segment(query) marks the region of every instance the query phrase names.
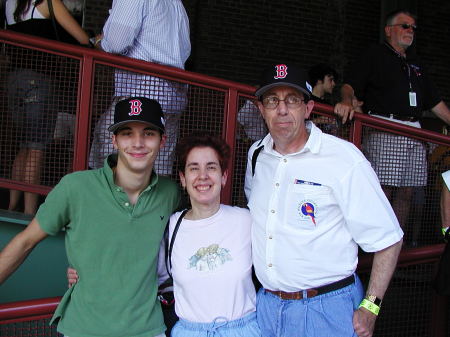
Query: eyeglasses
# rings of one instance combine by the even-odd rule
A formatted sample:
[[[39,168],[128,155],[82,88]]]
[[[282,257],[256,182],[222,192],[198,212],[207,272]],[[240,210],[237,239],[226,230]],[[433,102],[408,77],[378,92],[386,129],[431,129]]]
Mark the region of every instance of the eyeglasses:
[[[286,99],[280,99],[276,96],[271,96],[263,98],[262,103],[264,107],[270,109],[274,109],[278,106],[280,101],[284,101],[288,108],[298,108],[304,101],[304,99],[294,95],[290,95],[284,98]]]
[[[391,26],[399,26],[403,29],[406,30],[411,28],[415,33],[417,30],[417,26],[413,24],[394,24],[392,25],[388,25]]]

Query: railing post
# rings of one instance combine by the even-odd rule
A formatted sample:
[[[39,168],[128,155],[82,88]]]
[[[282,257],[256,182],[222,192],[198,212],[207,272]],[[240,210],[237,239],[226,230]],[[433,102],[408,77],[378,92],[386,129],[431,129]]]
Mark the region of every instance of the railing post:
[[[433,290],[432,301],[432,311],[430,325],[430,337],[448,337],[447,331],[448,327],[448,322],[447,320],[448,316],[449,296],[440,296]]]
[[[222,191],[221,198],[221,202],[225,204],[230,204],[232,199],[232,194],[233,178],[234,169],[233,171],[235,156],[235,149],[236,127],[238,104],[238,91],[234,88],[229,87],[227,92],[225,96],[225,114],[223,130],[224,130],[224,136],[225,140],[230,147],[230,161],[228,165],[228,177],[227,182]]]
[[[89,142],[90,132],[91,109],[94,67],[93,57],[89,55],[84,55],[81,64],[81,69],[79,79],[79,83],[77,111],[77,120],[75,134],[75,145],[73,165],[73,171],[83,170],[87,168],[87,158]]]
[[[361,150],[362,148],[361,143],[362,145],[362,128],[363,126],[361,120],[355,118],[351,126],[350,130],[349,141],[351,142],[357,147]]]

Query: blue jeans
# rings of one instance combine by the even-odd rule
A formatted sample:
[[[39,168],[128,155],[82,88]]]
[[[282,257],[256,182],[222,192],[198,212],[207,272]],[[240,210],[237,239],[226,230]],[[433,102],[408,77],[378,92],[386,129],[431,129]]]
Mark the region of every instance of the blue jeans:
[[[197,323],[181,319],[177,322],[172,330],[171,337],[262,337],[256,319],[256,313],[253,312],[240,319],[229,321],[223,318],[217,318],[213,323]]]
[[[284,300],[273,294],[268,292],[261,288],[257,295],[257,318],[261,331],[262,336],[267,337],[348,337],[357,336],[353,328],[353,313],[358,307],[364,295],[362,285],[355,273],[355,283],[343,288],[325,294],[310,298],[305,298],[301,300]]]

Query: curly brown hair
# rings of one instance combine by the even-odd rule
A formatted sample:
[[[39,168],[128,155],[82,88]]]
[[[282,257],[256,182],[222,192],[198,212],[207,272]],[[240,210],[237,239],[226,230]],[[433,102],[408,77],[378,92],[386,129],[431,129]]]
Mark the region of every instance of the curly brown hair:
[[[198,131],[194,133],[181,139],[177,144],[175,152],[177,159],[177,167],[180,172],[184,172],[187,158],[192,149],[199,147],[201,148],[208,147],[213,149],[217,154],[222,172],[223,172],[227,169],[230,156],[230,148],[228,144],[221,138],[208,132],[204,131]]]

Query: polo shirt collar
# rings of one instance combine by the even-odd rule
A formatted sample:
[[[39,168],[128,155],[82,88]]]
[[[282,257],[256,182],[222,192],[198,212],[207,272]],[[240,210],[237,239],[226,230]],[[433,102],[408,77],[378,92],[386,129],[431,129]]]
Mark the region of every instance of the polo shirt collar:
[[[303,148],[299,151],[288,155],[294,155],[308,151],[314,154],[318,154],[321,145],[323,132],[317,127],[316,127],[312,121],[306,121],[305,124],[307,131],[309,135],[308,139]],[[274,143],[270,133],[261,141],[261,145],[264,145],[264,151],[268,153],[273,155],[280,156],[281,154],[274,150]]]
[[[103,168],[102,168],[106,178],[109,186],[114,189],[118,187],[122,189],[121,187],[115,184],[114,179],[113,168],[118,165],[117,164],[117,159],[118,155],[116,154],[111,154],[105,159]],[[142,193],[149,190],[153,187],[158,183],[159,178],[155,171],[153,169],[150,180],[150,184],[140,193]]]
[[[403,56],[395,50],[389,42],[385,40],[383,45],[384,45],[385,48],[389,50],[389,52],[403,60],[408,61],[415,61],[417,57],[412,47],[407,48],[405,53],[405,57]]]

